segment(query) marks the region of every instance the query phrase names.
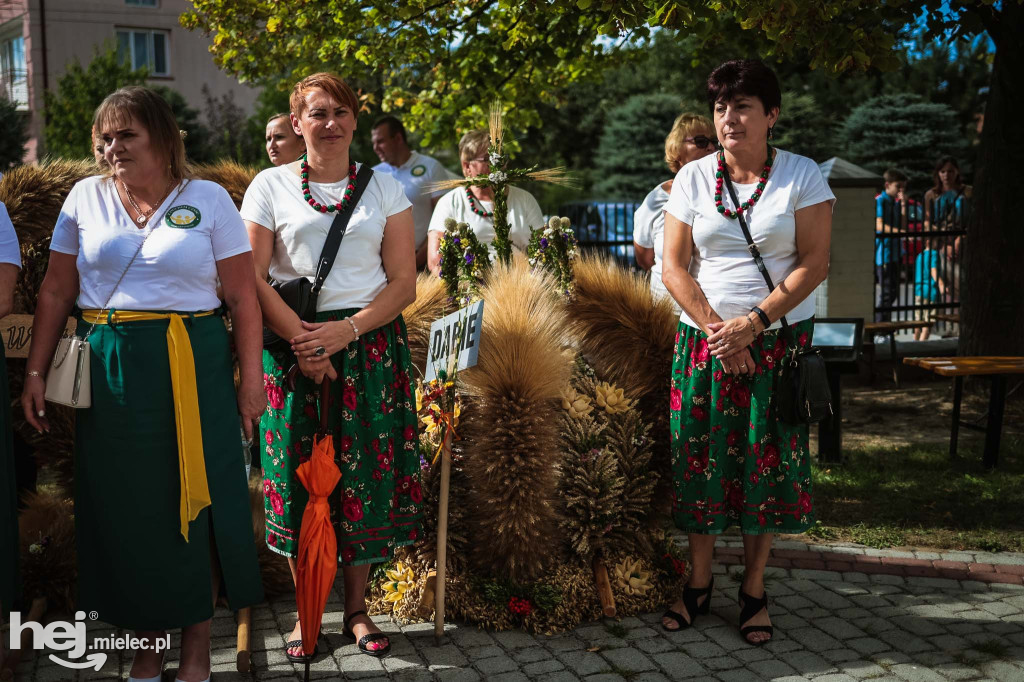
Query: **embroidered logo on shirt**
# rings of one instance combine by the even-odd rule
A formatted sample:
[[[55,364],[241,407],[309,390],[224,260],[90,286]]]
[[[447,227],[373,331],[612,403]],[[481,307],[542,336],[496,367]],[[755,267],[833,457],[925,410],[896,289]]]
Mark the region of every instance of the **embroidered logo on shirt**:
[[[425,165],[418,165],[413,167],[410,172],[412,176],[417,177],[422,176],[426,171]]]
[[[169,227],[183,229],[188,229],[196,227],[201,222],[201,214],[198,208],[187,205],[180,205],[172,208],[168,211],[165,218],[165,222]]]

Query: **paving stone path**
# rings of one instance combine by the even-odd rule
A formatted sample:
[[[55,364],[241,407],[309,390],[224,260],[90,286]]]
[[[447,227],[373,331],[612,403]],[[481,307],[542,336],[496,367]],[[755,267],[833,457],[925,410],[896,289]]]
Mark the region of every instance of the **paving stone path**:
[[[491,633],[460,624],[448,624],[445,644],[435,647],[431,623],[401,626],[382,616],[375,619],[392,637],[392,654],[381,661],[359,653],[354,645],[341,637],[342,613],[338,595],[333,593],[323,622],[330,648],[312,665],[313,679],[496,681],[535,680],[545,682],[584,680],[590,682],[687,680],[796,682],[813,679],[817,682],[929,682],[990,680],[1024,682],[1024,556],[1016,554],[893,552],[846,545],[816,545],[779,541],[773,556],[767,584],[776,631],[774,640],[762,648],[749,646],[738,635],[739,541],[725,538],[718,551],[711,616],[701,617],[696,627],[675,634],[662,631],[659,613],[587,624],[559,636],[537,636],[516,632]],[[302,668],[287,662],[281,647],[296,618],[294,601],[278,600],[254,608],[253,675],[235,673],[235,627],[232,614],[219,609],[213,624],[213,680],[300,680]],[[19,678],[35,682],[126,679],[132,654],[114,652],[101,671],[75,672],[37,656],[18,667]],[[89,636],[117,634],[100,623],[92,623]],[[167,668],[176,668],[177,648],[169,652]]]

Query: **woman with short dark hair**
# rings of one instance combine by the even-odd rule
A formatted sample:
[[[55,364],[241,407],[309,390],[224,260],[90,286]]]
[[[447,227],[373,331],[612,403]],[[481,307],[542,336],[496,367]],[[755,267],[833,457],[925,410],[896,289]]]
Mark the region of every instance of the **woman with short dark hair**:
[[[734,524],[743,532],[745,571],[739,591],[741,635],[751,644],[764,644],[772,635],[763,580],[774,533],[801,533],[814,524],[807,425],[785,424],[770,406],[782,357],[810,344],[814,310],[813,291],[828,273],[832,194],[813,160],[770,147],[771,131],[779,116],[781,95],[775,74],[758,60],[739,60],[722,63],[708,78],[707,95],[721,149],[718,153],[685,165],[676,176],[666,208],[663,282],[682,309],[671,375],[671,441],[674,484],[673,515],[677,527],[688,534],[693,571],[682,596],[663,617],[663,627],[672,631],[690,626],[698,615],[708,612],[713,584],[711,566],[715,537]],[[771,293],[748,249],[738,216],[746,221],[776,288]],[[783,315],[790,329],[780,330]],[[726,190],[733,184],[737,201]]]
[[[89,341],[92,406],[75,412],[75,524],[78,570],[78,609],[97,612],[100,620],[130,630],[151,643],[168,629],[182,627],[179,679],[194,682],[210,678],[210,622],[221,577],[232,610],[262,602],[263,593],[255,549],[239,426],[239,412],[247,434],[266,406],[260,370],[261,321],[249,244],[241,218],[226,190],[212,182],[186,178],[184,146],[170,106],[156,93],[143,87],[126,87],[106,97],[95,113],[94,124],[104,143],[108,174],[78,181],[66,199],[53,234],[49,264],[39,294],[21,402],[28,422],[39,431],[50,429],[45,414],[46,373],[72,306],[80,306],[78,333]],[[146,646],[135,653],[129,680],[160,680],[162,653]],[[239,389],[234,386],[232,356],[217,285],[218,279],[231,318],[240,376]]]

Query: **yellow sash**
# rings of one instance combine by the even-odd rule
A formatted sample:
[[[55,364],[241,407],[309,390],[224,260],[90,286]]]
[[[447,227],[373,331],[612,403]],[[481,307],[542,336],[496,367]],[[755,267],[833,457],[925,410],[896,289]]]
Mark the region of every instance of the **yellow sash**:
[[[83,318],[86,322],[98,324],[119,323],[168,319],[167,340],[177,435],[181,497],[180,502],[181,533],[188,543],[188,523],[195,519],[200,511],[211,504],[206,475],[194,358],[188,333],[184,325],[181,314],[113,310],[83,310]],[[202,317],[212,315],[214,311],[195,312],[192,317]]]

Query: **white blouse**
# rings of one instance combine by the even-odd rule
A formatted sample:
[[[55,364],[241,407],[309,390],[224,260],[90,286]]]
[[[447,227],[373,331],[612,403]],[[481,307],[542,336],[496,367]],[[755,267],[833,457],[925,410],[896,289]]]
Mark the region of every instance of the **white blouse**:
[[[387,219],[411,206],[399,181],[386,173],[375,172],[354,208],[337,256],[320,293],[317,304],[317,312],[366,307],[388,284],[382,260],[381,248]],[[242,217],[273,232],[275,237],[269,272],[273,279],[282,283],[302,276],[312,280],[326,239],[336,214],[316,211],[303,199],[300,177],[285,165],[261,171],[247,189],[241,208]],[[321,204],[339,202],[348,184],[348,178],[336,183],[309,182],[312,197]]]
[[[768,296],[769,290],[751,256],[738,219],[729,219],[718,213],[714,199],[718,155],[712,154],[683,166],[677,174],[665,210],[683,223],[690,225],[695,248],[689,269],[711,306],[722,319],[744,316]],[[811,159],[778,149],[762,197],[753,208],[743,214],[768,271],[776,287],[794,270],[798,260],[795,224],[795,211],[826,201],[834,204],[835,198],[818,167]],[[785,315],[791,324],[810,318],[815,314],[814,295],[810,295]],[[753,194],[756,184],[734,184],[739,201],[744,202]],[[736,209],[724,186],[722,203],[728,208]],[[698,327],[683,311],[680,318],[687,325]],[[772,327],[782,326],[778,320]]]

